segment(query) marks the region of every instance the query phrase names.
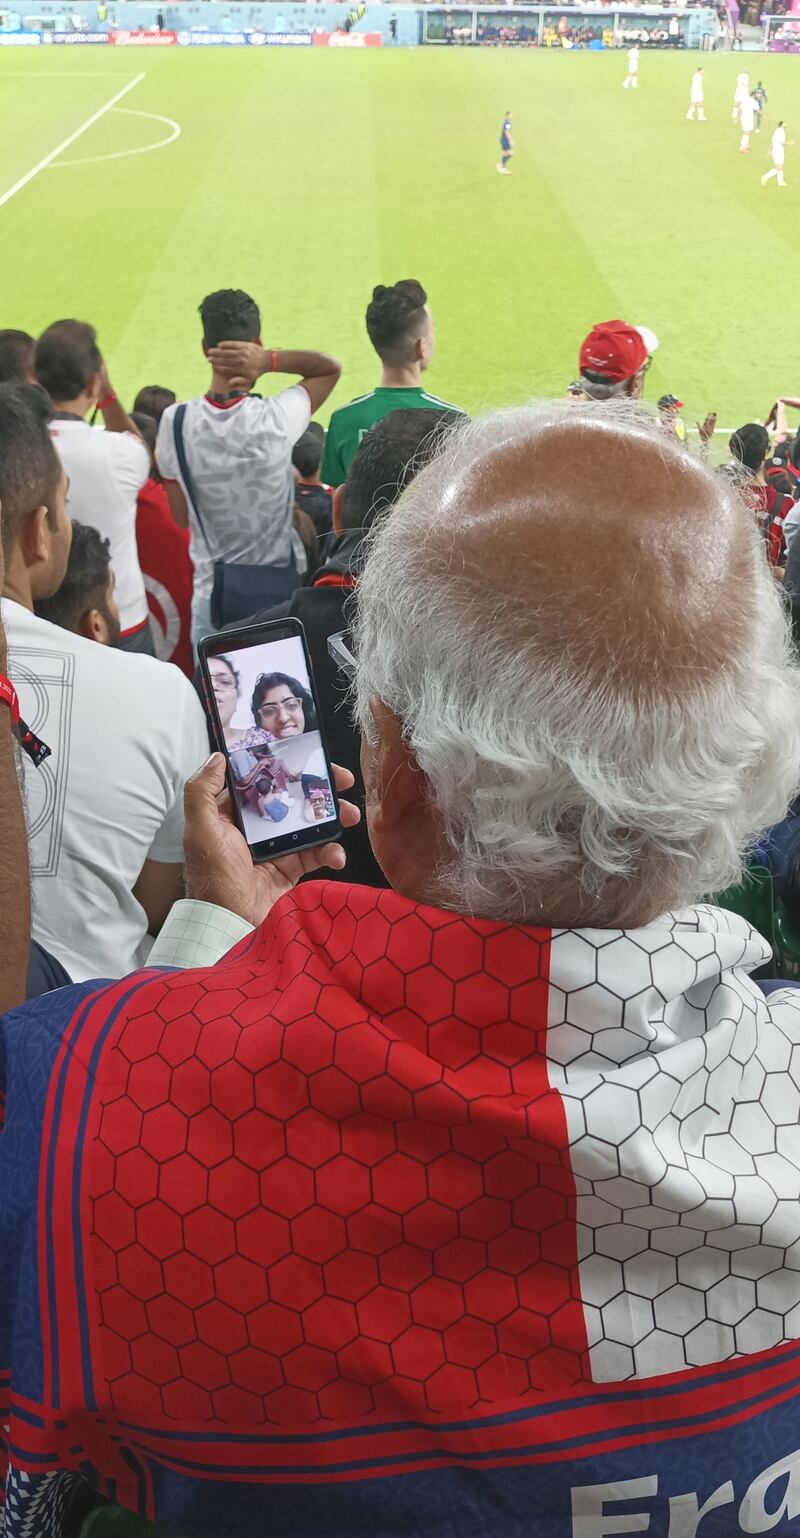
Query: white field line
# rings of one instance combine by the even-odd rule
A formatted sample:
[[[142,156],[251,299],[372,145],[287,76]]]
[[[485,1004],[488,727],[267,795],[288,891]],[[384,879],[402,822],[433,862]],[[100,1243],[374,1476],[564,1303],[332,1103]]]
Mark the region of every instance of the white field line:
[[[130,109],[116,108],[115,111],[125,115],[130,115],[164,124],[171,130],[166,137],[149,144],[120,151],[64,161],[52,162],[48,169],[57,170],[96,164],[148,153],[165,147],[174,142],[181,135],[182,129],[178,123],[164,115]]]
[[[98,79],[102,78],[121,79],[127,79],[127,72],[119,70],[102,70],[86,71],[68,70],[64,71],[46,70],[39,71],[13,70],[3,68],[0,75],[3,80],[10,78],[21,79],[35,83],[48,81],[52,79],[68,79],[83,78]]]
[[[0,209],[85,133],[133,89],[146,78],[146,72],[141,72],[117,92],[70,135],[66,138],[0,197]]]

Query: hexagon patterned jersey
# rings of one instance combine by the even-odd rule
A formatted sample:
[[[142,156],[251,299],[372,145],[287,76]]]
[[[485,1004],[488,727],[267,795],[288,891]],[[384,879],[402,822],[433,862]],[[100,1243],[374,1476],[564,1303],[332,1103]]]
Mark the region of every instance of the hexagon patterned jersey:
[[[243,953],[206,972],[158,978],[134,995],[111,1032],[98,1082],[84,1182],[94,1218],[86,1252],[90,1316],[108,1393],[115,1410],[158,1419],[248,1426],[438,1413],[520,1399],[574,1382],[654,1375],[761,1349],[800,1330],[800,1012],[785,995],[767,1004],[742,969],[763,959],[763,945],[739,918],[702,908],[624,935],[514,929],[417,906],[394,894],[318,883],[285,900]]]

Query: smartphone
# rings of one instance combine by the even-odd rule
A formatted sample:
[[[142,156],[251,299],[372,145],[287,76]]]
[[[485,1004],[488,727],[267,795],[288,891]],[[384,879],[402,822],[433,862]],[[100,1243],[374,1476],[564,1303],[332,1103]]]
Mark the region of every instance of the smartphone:
[[[329,842],[340,834],[338,801],[303,626],[298,620],[286,619],[224,632],[201,640],[198,651],[205,704],[219,749],[226,758],[228,784],[235,818],[257,864]]]

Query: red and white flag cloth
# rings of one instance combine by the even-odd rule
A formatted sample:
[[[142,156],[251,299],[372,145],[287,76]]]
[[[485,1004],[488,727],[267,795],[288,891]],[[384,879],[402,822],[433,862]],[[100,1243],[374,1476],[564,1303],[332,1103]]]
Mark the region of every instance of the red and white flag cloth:
[[[313,882],[281,901],[261,928],[215,967],[61,990],[5,1018],[0,1039],[6,1122],[0,1145],[0,1383],[8,1397],[6,1538],[51,1531],[41,1517],[80,1478],[147,1516],[199,1535],[407,1535],[595,1538],[635,1530],[687,1538],[767,1531],[800,1514],[800,1002],[788,989],[766,998],[747,974],[767,958],[767,946],[741,918],[704,906],[627,933],[516,928],[419,906],[392,892]]]

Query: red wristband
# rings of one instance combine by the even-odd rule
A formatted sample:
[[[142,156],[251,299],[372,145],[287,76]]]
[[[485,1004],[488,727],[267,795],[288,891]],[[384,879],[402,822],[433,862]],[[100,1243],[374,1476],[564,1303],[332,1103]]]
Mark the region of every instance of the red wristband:
[[[111,392],[110,394],[98,403],[98,408],[101,412],[113,404],[117,403],[118,398],[114,392]]]
[[[0,674],[0,703],[5,703],[10,709],[14,729],[23,750],[37,768],[51,753],[49,747],[35,735],[21,718],[18,696],[14,685],[6,675]]]
[[[20,720],[20,712],[18,696],[15,687],[7,676],[0,674],[0,701],[8,705],[11,712],[13,722],[16,727]]]
[[[271,372],[279,372],[278,361],[278,351],[273,349],[270,354],[271,360]]]

